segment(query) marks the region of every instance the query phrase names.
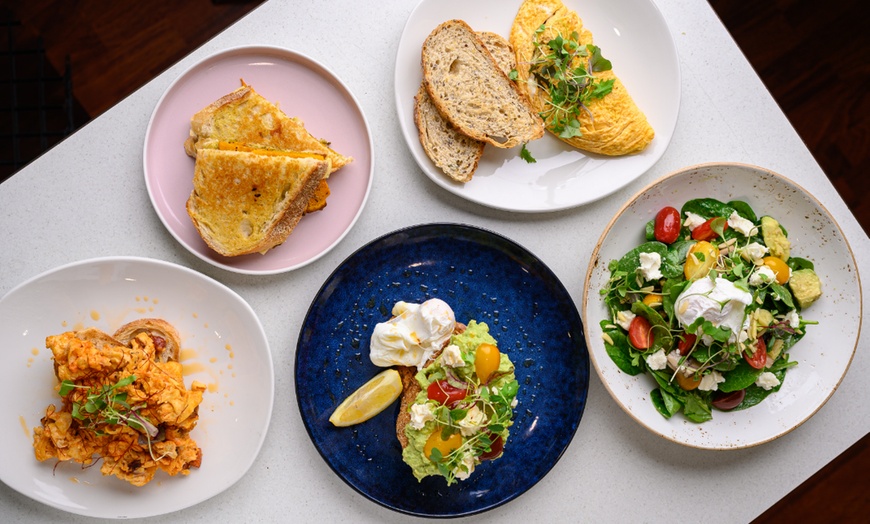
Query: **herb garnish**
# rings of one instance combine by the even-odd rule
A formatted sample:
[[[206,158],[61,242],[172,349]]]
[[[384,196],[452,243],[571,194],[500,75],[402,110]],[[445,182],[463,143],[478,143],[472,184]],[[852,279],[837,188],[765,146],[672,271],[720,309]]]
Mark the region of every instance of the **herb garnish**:
[[[131,406],[128,402],[128,394],[121,389],[136,381],[136,375],[130,375],[118,380],[115,384],[96,387],[78,385],[70,380],[62,381],[59,393],[62,397],[66,397],[75,389],[83,389],[88,391],[85,403],[73,401],[71,413],[73,418],[85,422],[85,426],[99,436],[106,434],[100,429],[107,425],[125,425],[145,434],[150,452],[152,439],[158,436],[159,429],[146,418],[138,412],[144,405]]]
[[[592,73],[612,70],[612,63],[603,57],[599,48],[593,44],[579,45],[579,34],[575,30],[567,40],[560,34],[545,43],[538,39],[547,27],[543,24],[536,30],[534,39],[535,53],[529,66],[530,80],[534,79],[538,89],[544,89],[549,95],[548,108],[540,113],[548,128],[561,138],[566,139],[582,135],[580,118],[584,112],[593,119],[587,105],[590,101],[602,98],[613,90],[614,79],[597,80]]]

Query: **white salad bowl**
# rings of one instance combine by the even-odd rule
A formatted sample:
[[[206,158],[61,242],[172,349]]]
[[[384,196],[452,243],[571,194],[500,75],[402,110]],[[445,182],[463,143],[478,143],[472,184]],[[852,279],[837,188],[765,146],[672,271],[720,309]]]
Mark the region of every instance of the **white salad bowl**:
[[[591,360],[608,392],[622,409],[646,428],[664,438],[687,446],[706,449],[740,449],[769,442],[795,429],[815,414],[834,393],[847,371],[855,352],[862,322],[862,302],[860,281],[853,253],[839,226],[819,201],[791,180],[763,168],[737,163],[711,163],[687,167],[663,177],[640,191],[624,205],[606,227],[592,255],[586,275],[582,314]],[[608,265],[645,241],[645,226],[661,208],[669,205],[679,209],[686,201],[697,198],[714,198],[721,201],[741,200],[749,204],[759,217],[767,215],[776,218],[787,231],[792,247],[792,255],[811,260],[822,283],[822,298],[801,312],[804,319],[818,321],[817,325],[807,326],[806,334],[788,353],[799,365],[790,368],[779,390],[749,409],[726,412],[713,409],[713,419],[702,423],[691,422],[679,413],[667,420],[653,406],[649,393],[657,386],[649,374],[630,376],[619,369],[607,354],[602,337],[601,320],[610,319],[600,291],[607,286],[610,275]]]

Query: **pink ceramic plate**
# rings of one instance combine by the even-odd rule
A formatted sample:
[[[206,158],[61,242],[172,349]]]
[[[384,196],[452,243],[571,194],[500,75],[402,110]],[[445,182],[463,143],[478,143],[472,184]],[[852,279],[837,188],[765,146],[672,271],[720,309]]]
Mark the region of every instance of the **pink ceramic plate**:
[[[295,269],[314,261],[329,251],[347,234],[358,218],[368,197],[373,175],[373,146],[367,120],[353,94],[332,72],[312,59],[290,50],[271,47],[243,47],[226,50],[211,56],[194,65],[171,84],[156,106],[146,133],[143,162],[146,183],[152,203],[158,215],[171,234],[185,247],[201,259],[232,272],[252,274],[273,274]],[[329,140],[332,148],[344,155],[353,157],[354,161],[332,175],[329,180],[331,192],[325,209],[304,217],[285,243],[263,255],[255,254],[237,257],[225,257],[211,250],[200,237],[187,214],[185,205],[193,187],[194,160],[185,153],[183,144],[189,133],[191,116],[217,99],[238,88],[242,79],[289,115],[300,118],[314,136]]]

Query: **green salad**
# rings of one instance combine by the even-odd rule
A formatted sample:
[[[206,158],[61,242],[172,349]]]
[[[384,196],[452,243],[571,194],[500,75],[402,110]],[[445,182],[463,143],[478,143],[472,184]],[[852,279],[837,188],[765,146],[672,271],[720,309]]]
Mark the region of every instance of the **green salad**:
[[[759,218],[747,203],[740,201],[723,202],[706,198],[687,201],[679,212],[673,207],[664,207],[645,226],[646,241],[609,264],[610,278],[606,287],[601,290],[610,318],[600,323],[606,351],[618,368],[630,375],[648,374],[656,381],[650,397],[657,411],[667,419],[680,412],[689,420],[700,423],[711,419],[714,411],[742,410],[758,404],[781,387],[788,369],[798,364],[788,352],[804,335],[806,326],[818,323],[805,319],[801,313],[821,296],[821,283],[810,260],[793,256],[787,232],[775,218],[766,215]]]

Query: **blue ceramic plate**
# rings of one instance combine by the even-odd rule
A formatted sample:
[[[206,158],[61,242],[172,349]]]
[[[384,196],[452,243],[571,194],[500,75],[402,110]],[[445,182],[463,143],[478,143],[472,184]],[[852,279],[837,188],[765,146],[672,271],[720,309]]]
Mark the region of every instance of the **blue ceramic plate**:
[[[502,236],[470,226],[451,224],[430,224],[398,230],[373,241],[349,257],[329,277],[313,301],[300,332],[296,356],[296,393],[303,421],[316,448],[335,473],[351,487],[374,502],[401,513],[430,517],[458,517],[483,512],[516,498],[542,479],[561,457],[575,433],[585,407],[588,385],[589,361],[581,319],[571,297],[556,276],[529,251]],[[346,428],[336,428],[327,420],[341,401],[381,370],[369,361],[369,340],[374,324],[387,320],[395,301],[419,302],[435,297],[446,301],[455,310],[457,321],[479,320],[487,323],[501,350],[512,358],[520,386],[514,424],[502,458],[479,465],[469,479],[448,487],[442,477],[428,477],[418,483],[401,457],[401,448],[394,431],[399,402],[365,423]]]

